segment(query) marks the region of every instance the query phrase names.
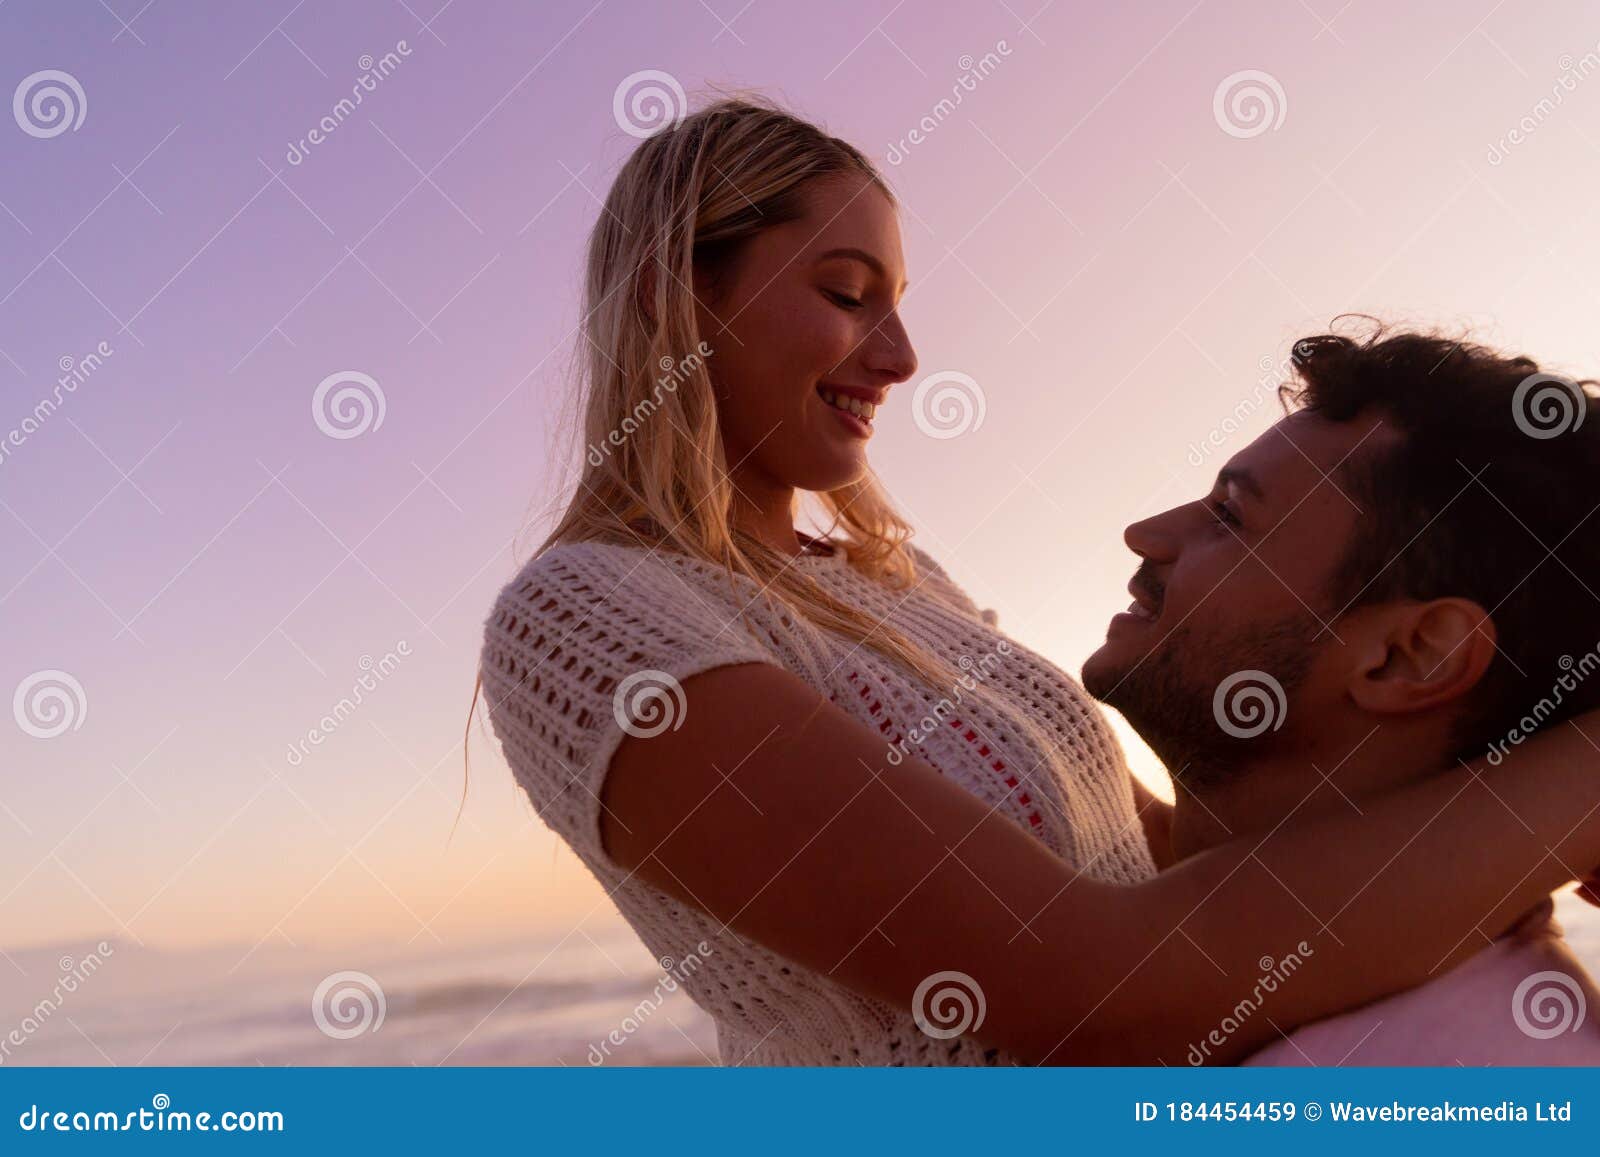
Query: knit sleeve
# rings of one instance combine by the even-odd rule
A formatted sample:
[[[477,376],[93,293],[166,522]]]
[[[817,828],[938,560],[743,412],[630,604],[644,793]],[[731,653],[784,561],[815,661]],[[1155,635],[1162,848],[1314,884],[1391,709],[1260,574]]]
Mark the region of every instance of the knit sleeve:
[[[588,861],[606,861],[600,834],[602,784],[612,756],[627,735],[650,737],[683,725],[686,703],[681,684],[692,676],[717,667],[752,662],[782,665],[776,655],[753,636],[739,616],[744,602],[727,584],[641,549],[597,543],[559,544],[531,561],[501,591],[486,622],[480,668],[490,720],[511,769],[544,822]]]
[[[941,565],[926,552],[913,544],[907,544],[917,568],[919,582],[925,578],[930,588],[934,588],[940,595],[964,611],[992,627],[997,626],[998,617],[995,609],[979,608],[970,595],[951,578]]]

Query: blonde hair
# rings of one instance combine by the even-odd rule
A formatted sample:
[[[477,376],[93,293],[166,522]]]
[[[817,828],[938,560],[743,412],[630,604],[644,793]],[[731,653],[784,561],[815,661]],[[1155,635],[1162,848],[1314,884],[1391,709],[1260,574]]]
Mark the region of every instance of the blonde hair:
[[[782,604],[807,627],[838,633],[904,665],[934,685],[949,682],[953,671],[888,624],[833,596],[804,569],[734,525],[734,499],[706,357],[692,291],[697,271],[715,283],[751,236],[805,214],[807,187],[821,179],[857,178],[869,181],[894,205],[895,198],[872,163],[856,147],[758,98],[720,99],[643,141],[618,172],[588,242],[583,324],[583,427],[588,454],[572,497],[538,554],[559,543],[601,540],[680,552],[752,581],[768,600]],[[908,544],[912,531],[870,473],[845,487],[815,494],[829,519],[826,535],[858,571],[909,591],[919,577]]]

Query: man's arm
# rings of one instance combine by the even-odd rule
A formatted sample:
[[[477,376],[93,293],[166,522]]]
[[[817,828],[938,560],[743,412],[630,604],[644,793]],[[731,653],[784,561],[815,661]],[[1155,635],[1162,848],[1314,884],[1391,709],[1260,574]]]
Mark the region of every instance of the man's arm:
[[[1173,806],[1155,796],[1136,775],[1132,779],[1136,809],[1146,834],[1147,842],[1158,869],[1164,870],[1177,861],[1172,849],[1171,835]]]
[[[1202,1060],[1234,1063],[1286,1030],[1422,983],[1509,927],[1521,912],[1573,877],[1563,864],[1600,862],[1600,788],[1594,739],[1547,727],[1494,767],[1482,762],[1364,800],[1360,817],[1338,811],[1292,818],[1260,841],[1237,840],[1198,853],[1138,884],[1114,885],[1076,870],[1024,827],[914,755],[893,764],[882,736],[776,665],[748,662],[704,671],[682,681],[686,705],[677,730],[623,737],[603,780],[599,820],[602,848],[616,866],[722,924],[731,945],[747,938],[864,996],[918,1013],[935,971],[959,971],[982,989],[987,1014],[972,1036],[1029,1064],[1194,1063],[1190,1051],[1238,1008],[1243,980],[1305,939],[1304,965]]]

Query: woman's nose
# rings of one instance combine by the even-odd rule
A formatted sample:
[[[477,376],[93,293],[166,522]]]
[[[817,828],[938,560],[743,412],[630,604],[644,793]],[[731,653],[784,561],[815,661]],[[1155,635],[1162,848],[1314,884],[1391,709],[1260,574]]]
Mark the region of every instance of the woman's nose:
[[[898,314],[893,312],[879,324],[875,340],[870,343],[872,349],[870,363],[872,368],[894,382],[906,381],[914,374],[918,364],[918,360],[908,334]]]

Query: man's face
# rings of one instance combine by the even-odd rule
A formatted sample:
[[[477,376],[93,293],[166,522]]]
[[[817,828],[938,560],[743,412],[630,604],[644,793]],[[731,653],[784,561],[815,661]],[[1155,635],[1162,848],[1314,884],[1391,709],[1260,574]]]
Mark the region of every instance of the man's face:
[[[1124,540],[1143,560],[1129,587],[1135,604],[1111,620],[1105,641],[1083,668],[1083,683],[1092,694],[1120,710],[1177,775],[1190,760],[1197,763],[1246,739],[1257,745],[1283,744],[1313,728],[1319,716],[1342,705],[1344,678],[1338,667],[1337,618],[1342,608],[1331,604],[1330,583],[1359,519],[1377,514],[1359,510],[1341,485],[1341,467],[1360,456],[1390,451],[1400,436],[1374,413],[1338,423],[1303,411],[1286,417],[1224,464],[1209,495],[1127,527]],[[1281,687],[1287,703],[1279,704],[1274,686]],[[1219,701],[1217,689],[1232,680]]]

